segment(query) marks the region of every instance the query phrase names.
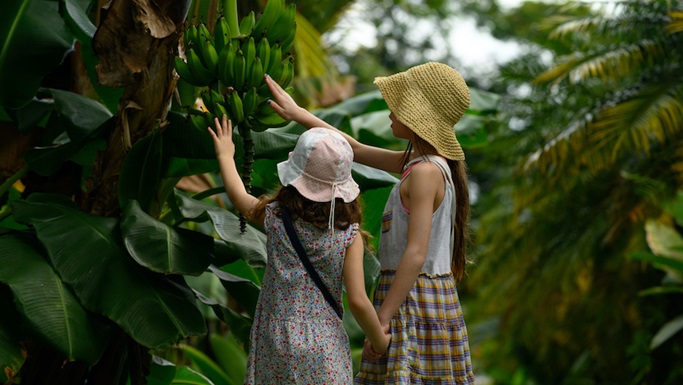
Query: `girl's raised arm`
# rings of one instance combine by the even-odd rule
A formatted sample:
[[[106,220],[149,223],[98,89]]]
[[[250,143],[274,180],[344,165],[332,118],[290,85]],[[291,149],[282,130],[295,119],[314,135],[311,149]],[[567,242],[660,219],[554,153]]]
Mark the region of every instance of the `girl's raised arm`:
[[[247,192],[243,183],[238,173],[234,159],[235,151],[235,147],[232,138],[232,124],[224,114],[220,123],[217,117],[214,121],[216,132],[209,127],[207,128],[213,140],[216,154],[220,167],[221,174],[227,194],[230,200],[241,214],[251,222],[262,227],[263,226],[264,214],[260,214],[257,218],[252,218],[253,209],[259,202],[258,198],[251,195]]]
[[[308,129],[315,127],[321,127],[335,130],[341,134],[349,143],[354,153],[354,161],[371,167],[394,173],[400,173],[402,166],[401,159],[404,153],[400,151],[393,151],[363,144],[359,142],[354,138],[339,130],[296,104],[292,97],[276,82],[266,74],[265,79],[274,98],[270,103],[270,107],[278,113],[283,119],[295,121]]]
[[[372,345],[373,350],[377,353],[382,354],[387,350],[391,338],[391,334],[385,334],[379,321],[377,314],[366,293],[365,289],[363,263],[363,242],[360,235],[357,235],[351,245],[347,248],[343,271],[344,283],[346,287],[347,297],[350,309],[354,317],[368,338]]]

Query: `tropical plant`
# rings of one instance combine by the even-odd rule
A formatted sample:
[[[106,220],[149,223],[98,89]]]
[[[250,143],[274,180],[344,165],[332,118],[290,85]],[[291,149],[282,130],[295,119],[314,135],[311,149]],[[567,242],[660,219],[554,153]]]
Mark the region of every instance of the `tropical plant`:
[[[540,32],[526,37],[533,46],[519,59],[503,67],[500,86],[513,91],[503,100],[503,122],[484,152],[470,151],[471,166],[484,193],[475,207],[477,259],[467,286],[477,288],[475,317],[479,322],[471,333],[482,343],[475,361],[499,383],[616,384],[675,384],[683,378],[676,364],[681,358],[680,340],[650,350],[650,342],[664,322],[682,311],[666,297],[641,297],[639,293],[661,280],[661,273],[649,265],[633,261],[627,256],[647,250],[645,222],[662,214],[661,202],[671,200],[681,188],[682,95],[680,13],[683,7],[680,1],[620,1],[612,10],[588,8],[584,2],[545,6],[551,17],[533,26]],[[519,10],[539,12],[538,5],[527,4]]]
[[[230,382],[239,382],[239,373],[234,366],[210,373],[211,362],[225,362],[220,342],[228,332],[236,338],[229,343],[237,358],[248,350],[248,334],[260,287],[260,268],[265,264],[264,233],[250,226],[242,229],[230,203],[207,198],[223,190],[219,185],[194,195],[174,188],[182,177],[218,171],[209,135],[191,123],[182,102],[172,101],[177,78],[174,74],[176,53],[190,6],[190,2],[157,2],[158,8],[144,8],[124,0],[114,1],[96,27],[90,20],[97,11],[90,1],[30,1],[2,5],[5,42],[0,53],[0,73],[2,77],[0,120],[3,182],[0,186],[0,297],[4,314],[0,323],[0,380],[9,383],[179,384],[190,378],[198,383],[219,383],[224,373]],[[390,131],[386,106],[377,92],[316,113],[340,128],[385,144]],[[269,191],[277,184],[274,163],[287,157],[303,127],[292,125],[253,133],[254,157],[253,189],[256,193]],[[373,230],[394,176],[356,165],[354,175],[363,190],[369,231]],[[494,111],[497,99],[489,94],[472,92],[479,97],[463,127],[477,144],[486,138],[479,133],[487,119],[475,110]],[[179,84],[179,100],[202,92]],[[376,260],[368,253],[368,287],[376,271]],[[197,353],[204,340],[215,347]],[[63,70],[75,71],[74,77],[62,77]],[[182,346],[183,355],[174,354],[173,346]],[[356,347],[363,339],[355,332]],[[242,148],[242,137],[237,135],[238,148]],[[467,145],[467,134],[464,130],[462,144]],[[244,152],[238,151],[237,158],[244,160]]]

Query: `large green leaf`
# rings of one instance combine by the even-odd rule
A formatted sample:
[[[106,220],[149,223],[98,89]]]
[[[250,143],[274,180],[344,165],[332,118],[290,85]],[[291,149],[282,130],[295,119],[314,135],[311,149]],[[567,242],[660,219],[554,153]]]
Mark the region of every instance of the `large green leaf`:
[[[81,359],[92,364],[96,362],[102,354],[108,338],[108,328],[82,307],[78,301],[46,261],[37,245],[37,241],[24,236],[8,234],[0,237],[0,272],[0,280],[11,288],[19,310],[30,325],[32,331],[70,359]]]
[[[175,364],[157,356],[152,356],[152,361],[149,374],[146,378],[146,385],[170,385],[175,377],[177,372]]]
[[[28,102],[35,95],[44,76],[49,73],[62,62],[66,54],[73,49],[75,39],[58,13],[58,1],[36,0],[25,0],[21,1],[0,1],[0,34],[1,38],[0,53],[0,105],[17,108]]]
[[[174,228],[147,215],[140,207],[137,201],[131,200],[125,205],[121,225],[125,246],[130,254],[139,264],[148,268],[153,271],[168,274],[178,274],[201,275],[211,262],[211,254],[213,250],[213,238],[198,232],[180,228]]]
[[[470,106],[466,114],[473,114],[480,115],[496,113],[499,109],[500,99],[501,99],[500,95],[474,88],[470,88],[471,101]]]
[[[248,279],[242,278],[226,272],[212,265],[208,268],[220,279],[221,283],[232,297],[253,317],[255,313],[257,300],[260,293],[260,287]]]
[[[650,345],[650,349],[655,349],[678,333],[683,329],[683,315],[682,315],[666,323],[656,334],[653,338]]]
[[[3,315],[0,319],[0,382],[7,383],[9,379],[17,374],[25,361],[25,354],[22,350],[20,343],[25,335],[21,332],[20,315],[16,310],[14,302],[12,300],[12,293],[9,287],[4,285],[0,285],[0,308],[3,309]]]
[[[158,207],[158,202],[155,202],[157,187],[161,179],[162,155],[162,135],[156,128],[151,134],[137,141],[127,156],[122,167],[118,185],[118,196],[120,208],[123,208],[128,200],[137,200],[144,211],[148,213],[152,212],[154,207]]]
[[[182,344],[180,348],[208,379],[210,379],[213,384],[220,385],[238,385],[232,382],[229,377],[221,368],[218,364],[202,351],[192,346]]]
[[[55,104],[55,109],[65,124],[65,128],[71,140],[75,142],[85,138],[91,137],[94,132],[113,116],[111,112],[103,105],[99,102],[75,93],[56,89],[50,90],[54,98]]]
[[[97,152],[105,148],[105,142],[100,138],[109,130],[115,122],[110,112],[101,104],[93,100],[74,93],[58,90],[49,90],[54,97],[54,110],[58,113],[53,115],[47,126],[48,134],[43,137],[51,142],[45,146],[29,150],[25,156],[25,160],[31,169],[42,175],[48,176],[54,174],[66,160],[72,160],[86,167],[94,161]],[[26,124],[35,123],[27,117],[19,123]],[[43,101],[39,100],[32,103],[40,106]],[[54,139],[50,138],[54,134]]]
[[[189,220],[200,222],[211,220],[218,235],[226,243],[228,247],[223,249],[241,257],[251,266],[260,267],[265,266],[266,260],[266,238],[264,234],[256,229],[252,225],[247,225],[246,231],[243,235],[240,230],[239,218],[234,214],[227,210],[198,201],[178,192],[175,194],[179,208],[183,216]]]
[[[250,343],[250,332],[252,324],[251,320],[238,313],[233,309],[226,307],[195,290],[195,294],[200,301],[211,308],[219,319],[227,324],[234,335],[241,342],[244,347],[244,350],[248,352]]]
[[[395,185],[399,180],[393,175],[382,170],[375,169],[358,163],[353,163],[352,170],[353,177],[363,191]]]
[[[224,335],[213,334],[208,338],[217,362],[230,379],[233,384],[242,384],[245,380],[247,361],[247,355],[233,335],[229,332]]]
[[[199,373],[188,367],[182,367],[177,370],[177,372],[171,384],[178,385],[215,385],[214,383],[203,375]]]
[[[166,277],[139,266],[127,253],[122,241],[117,219],[96,216],[79,211],[64,197],[42,194],[32,194],[27,201],[13,202],[13,211],[18,221],[33,224],[40,240],[48,251],[52,264],[63,280],[72,290],[87,309],[106,316],[115,322],[137,342],[150,348],[161,349],[189,336],[205,334],[206,330],[204,319],[197,307],[196,299],[181,277]]]

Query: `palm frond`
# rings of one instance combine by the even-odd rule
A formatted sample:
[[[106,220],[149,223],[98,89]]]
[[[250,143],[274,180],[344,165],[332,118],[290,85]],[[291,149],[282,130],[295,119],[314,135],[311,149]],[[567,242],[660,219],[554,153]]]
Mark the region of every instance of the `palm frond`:
[[[669,14],[670,20],[669,24],[665,28],[667,33],[671,34],[683,32],[683,11],[671,11]]]

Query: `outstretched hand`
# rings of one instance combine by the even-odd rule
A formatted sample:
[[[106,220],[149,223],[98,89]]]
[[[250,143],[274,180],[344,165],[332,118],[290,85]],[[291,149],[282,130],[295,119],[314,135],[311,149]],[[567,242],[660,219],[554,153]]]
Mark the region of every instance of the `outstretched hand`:
[[[270,90],[273,97],[269,102],[270,107],[280,115],[283,119],[296,121],[296,116],[300,111],[301,109],[290,95],[274,80],[267,74],[265,75],[265,80]]]
[[[227,115],[223,114],[221,122],[217,117],[214,119],[215,131],[210,127],[207,128],[213,140],[215,150],[217,158],[224,157],[233,158],[235,153],[235,146],[232,137],[232,129],[233,131],[231,120],[227,119]]]

